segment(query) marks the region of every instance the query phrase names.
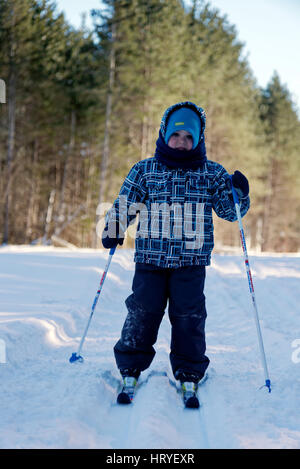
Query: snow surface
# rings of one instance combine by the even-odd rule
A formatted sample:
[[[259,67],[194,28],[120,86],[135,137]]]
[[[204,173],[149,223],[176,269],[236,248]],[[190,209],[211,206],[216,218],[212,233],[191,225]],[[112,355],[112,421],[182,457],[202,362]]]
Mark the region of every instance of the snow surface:
[[[280,448],[291,449],[300,448],[300,363],[299,296],[300,256],[250,256],[250,260],[272,387],[272,393],[261,387],[264,383],[251,300],[242,255],[214,255],[212,264],[207,270],[206,292],[208,316],[207,321],[207,353],[211,361],[206,382],[199,389],[201,410],[183,409],[180,396],[162,373],[166,371],[173,380],[168,359],[170,332],[168,315],[163,319],[156,347],[157,354],[150,368],[142,374],[140,388],[132,405],[122,407],[115,404],[119,376],[114,360],[112,348],[118,338],[126,314],[125,299],[130,293],[134,267],[132,250],[118,250],[114,255],[83,350],[84,363],[70,364],[68,360],[76,350],[90,313],[91,308],[108,255],[108,251],[76,250],[20,246],[8,246],[0,248],[0,448],[103,448],[107,449],[136,448],[174,449],[217,448]],[[153,370],[157,374],[146,378]]]

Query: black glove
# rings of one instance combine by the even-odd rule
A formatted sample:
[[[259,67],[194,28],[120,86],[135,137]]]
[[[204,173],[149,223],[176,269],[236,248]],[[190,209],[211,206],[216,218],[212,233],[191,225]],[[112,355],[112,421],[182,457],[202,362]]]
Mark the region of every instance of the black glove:
[[[245,198],[248,196],[249,192],[249,184],[247,179],[240,171],[236,170],[232,176],[232,182],[233,186],[237,193],[240,199],[241,198]]]
[[[116,221],[116,228],[115,232],[112,231],[112,227],[107,224],[106,225],[104,231],[103,229],[102,238],[102,243],[104,247],[104,248],[109,249],[116,247],[118,244],[122,245],[124,241],[124,234],[120,233],[119,225]]]

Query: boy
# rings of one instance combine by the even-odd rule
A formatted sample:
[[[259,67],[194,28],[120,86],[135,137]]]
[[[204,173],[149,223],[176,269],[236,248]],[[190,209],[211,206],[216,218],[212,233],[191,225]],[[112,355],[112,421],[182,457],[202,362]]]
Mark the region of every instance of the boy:
[[[132,288],[133,292],[126,300],[128,312],[120,338],[114,348],[116,362],[123,378],[124,386],[117,402],[130,403],[134,392],[134,387],[141,372],[149,367],[155,355],[154,345],[157,339],[158,330],[167,304],[171,326],[171,341],[170,362],[175,379],[180,380],[185,404],[190,407],[199,407],[196,395],[198,382],[202,379],[210,361],[205,354],[205,326],[206,314],[204,290],[205,267],[210,264],[210,258],[213,247],[213,231],[212,208],[220,218],[230,221],[236,221],[236,214],[232,196],[230,176],[220,164],[207,160],[204,138],[205,116],[204,110],[190,101],[174,104],[164,112],[154,157],[140,161],[133,166],[123,184],[119,196],[106,216],[106,226],[101,237],[104,248],[110,248],[123,243],[125,230],[139,211],[139,224],[137,229],[134,258],[136,265]],[[232,175],[232,182],[239,196],[242,217],[249,210],[249,182],[238,170]]]

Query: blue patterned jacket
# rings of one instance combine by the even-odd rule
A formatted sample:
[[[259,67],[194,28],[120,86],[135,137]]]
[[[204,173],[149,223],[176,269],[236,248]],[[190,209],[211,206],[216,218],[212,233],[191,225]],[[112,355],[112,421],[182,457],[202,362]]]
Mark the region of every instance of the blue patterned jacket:
[[[220,217],[229,221],[236,221],[236,213],[230,189],[230,176],[220,164],[206,159],[206,153],[201,165],[195,169],[170,167],[156,157],[147,158],[136,163],[131,169],[122,186],[118,197],[105,217],[108,225],[117,220],[123,231],[139,216],[139,221],[136,234],[134,262],[152,264],[165,268],[174,268],[191,265],[209,265],[212,251],[214,244],[212,210]],[[240,200],[241,215],[244,216],[248,211],[250,204],[249,196]],[[197,108],[201,114],[203,138],[202,145],[204,140],[205,114],[201,108]],[[162,120],[161,131],[163,136],[167,112]]]

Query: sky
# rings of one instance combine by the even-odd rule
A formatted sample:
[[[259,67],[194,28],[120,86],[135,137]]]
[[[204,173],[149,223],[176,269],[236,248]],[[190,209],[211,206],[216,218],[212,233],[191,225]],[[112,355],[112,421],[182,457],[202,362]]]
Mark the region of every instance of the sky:
[[[265,87],[276,70],[279,75],[282,83],[287,86],[298,109],[299,116],[300,114],[300,0],[210,0],[211,6],[219,9],[222,15],[227,15],[229,23],[235,25],[238,38],[244,45],[244,56],[248,57],[248,61],[259,86]],[[82,13],[87,12],[87,26],[91,25],[88,12],[92,9],[101,7],[101,0],[56,0],[58,11],[64,11],[67,20],[76,27],[80,27]]]

